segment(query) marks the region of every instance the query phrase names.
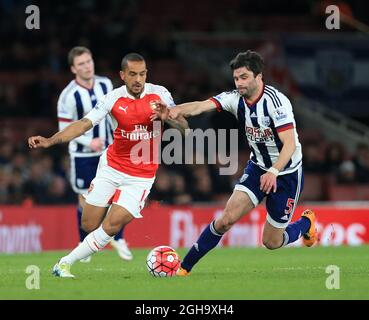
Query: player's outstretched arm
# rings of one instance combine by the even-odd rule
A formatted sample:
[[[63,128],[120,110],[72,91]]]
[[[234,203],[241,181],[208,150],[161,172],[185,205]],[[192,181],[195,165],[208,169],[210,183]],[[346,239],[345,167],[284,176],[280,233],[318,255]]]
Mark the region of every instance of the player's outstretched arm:
[[[182,116],[179,116],[175,119],[170,119],[169,116],[169,111],[168,107],[163,101],[159,100],[153,103],[152,107],[153,111],[153,115],[151,116],[151,120],[153,121],[159,119],[166,122],[167,123],[172,127],[177,129],[180,130],[181,134],[185,135],[185,130],[189,128],[187,120]]]
[[[201,114],[201,113],[216,110],[216,103],[211,100],[206,100],[202,101],[198,101],[181,104],[174,107],[169,110],[169,118],[172,119],[176,119],[181,116],[185,117],[189,117]]]
[[[28,139],[28,143],[30,148],[47,148],[56,144],[68,142],[81,135],[93,127],[91,120],[83,118],[79,120],[72,123],[62,130],[58,132],[51,137],[47,138],[40,136],[33,136]]]

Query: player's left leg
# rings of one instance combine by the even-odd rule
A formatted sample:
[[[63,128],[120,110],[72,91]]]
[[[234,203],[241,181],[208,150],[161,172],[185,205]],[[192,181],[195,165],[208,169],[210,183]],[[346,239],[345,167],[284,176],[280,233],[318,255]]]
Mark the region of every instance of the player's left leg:
[[[224,210],[220,217],[219,217],[208,225],[203,231],[197,241],[188,252],[181,263],[181,267],[176,275],[182,276],[186,276],[200,259],[218,244],[225,232],[226,232],[243,216],[249,212],[261,202],[265,195],[260,189],[260,176],[266,172],[262,170],[250,161],[249,162],[244,171],[243,175],[236,185],[233,193],[228,201]]]
[[[285,229],[286,228],[279,228],[275,227],[267,221],[266,221],[264,225],[262,240],[264,246],[269,249],[276,249],[282,247],[283,241],[283,236]]]
[[[243,216],[249,212],[254,208],[254,204],[247,193],[239,190],[235,190],[228,201],[224,210],[220,217],[219,217],[208,225],[202,232],[200,236],[186,255],[183,260],[180,268],[177,274],[181,276],[187,275],[203,256],[204,256],[218,244],[224,234]]]
[[[313,211],[309,210],[305,210],[302,214],[300,219],[293,223],[288,224],[287,228],[281,228],[275,227],[267,221],[264,226],[263,237],[263,243],[265,247],[272,250],[280,248],[296,241],[301,237],[303,237],[303,241],[306,246],[312,246],[316,242],[317,238],[317,233],[315,227],[315,215]]]
[[[154,178],[139,178],[127,175],[124,175],[122,187],[119,189],[113,199],[113,203],[118,204],[125,208],[137,218],[141,218],[142,217],[140,213],[144,206],[147,197],[150,191]],[[117,250],[119,256],[123,259],[128,261],[133,259],[133,255],[120,231],[119,231],[111,242],[111,246]],[[124,230],[124,226],[122,230]]]

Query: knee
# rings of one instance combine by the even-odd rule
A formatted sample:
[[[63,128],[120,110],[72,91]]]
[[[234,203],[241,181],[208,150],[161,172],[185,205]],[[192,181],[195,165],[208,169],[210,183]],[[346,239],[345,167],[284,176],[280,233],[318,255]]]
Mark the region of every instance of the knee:
[[[109,219],[105,219],[103,223],[103,228],[107,234],[112,236],[118,233],[122,227],[122,224],[121,224],[117,222],[112,221]]]
[[[215,227],[216,230],[221,233],[224,233],[231,229],[231,228],[236,222],[226,214],[216,220]]]
[[[263,239],[263,244],[266,248],[270,250],[274,250],[280,248],[282,244],[281,245],[281,241],[272,239]]]
[[[82,217],[81,223],[81,227],[85,232],[89,233],[93,231],[98,228],[98,224],[97,226],[93,221],[89,221],[88,219],[83,219]]]

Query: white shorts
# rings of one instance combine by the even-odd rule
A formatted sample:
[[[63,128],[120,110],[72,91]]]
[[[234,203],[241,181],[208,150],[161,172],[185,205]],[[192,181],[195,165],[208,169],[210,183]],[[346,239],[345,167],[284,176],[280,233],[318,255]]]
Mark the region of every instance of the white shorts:
[[[108,207],[113,203],[123,207],[129,211],[135,218],[142,218],[141,211],[145,205],[145,201],[150,191],[155,178],[147,178],[131,176],[108,166],[106,156],[106,151],[101,155],[95,178],[92,181],[88,193],[84,196],[88,204],[100,207]]]

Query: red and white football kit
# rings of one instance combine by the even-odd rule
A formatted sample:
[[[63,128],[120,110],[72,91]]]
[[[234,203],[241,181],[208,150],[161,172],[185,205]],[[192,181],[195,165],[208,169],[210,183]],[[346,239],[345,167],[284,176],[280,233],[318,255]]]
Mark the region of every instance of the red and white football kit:
[[[153,112],[152,103],[157,100],[161,100],[170,107],[174,106],[174,101],[169,91],[162,86],[146,83],[143,91],[138,100],[129,94],[125,85],[106,94],[85,117],[95,125],[109,114],[112,119],[114,134],[114,141],[101,156],[96,175],[91,184],[86,200],[89,204],[101,207],[108,207],[111,202],[126,208],[134,217],[139,218],[143,217],[140,212],[151,189],[159,163],[153,157],[158,154],[158,150],[154,151],[154,141],[161,138],[161,126],[154,125],[150,118]],[[144,142],[150,147],[148,161],[138,161],[142,156],[134,150]]]

